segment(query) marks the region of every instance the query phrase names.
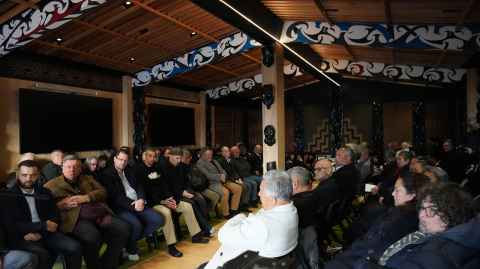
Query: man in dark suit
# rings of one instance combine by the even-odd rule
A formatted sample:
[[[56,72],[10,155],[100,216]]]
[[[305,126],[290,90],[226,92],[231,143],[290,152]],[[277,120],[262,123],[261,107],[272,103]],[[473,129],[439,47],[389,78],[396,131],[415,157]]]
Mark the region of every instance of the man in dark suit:
[[[48,269],[52,267],[56,259],[57,255],[62,254],[65,258],[66,264],[68,269],[80,269],[82,253],[80,244],[75,240],[57,231],[60,219],[58,210],[56,206],[54,198],[49,190],[34,183],[38,180],[39,174],[38,164],[34,161],[28,160],[20,163],[18,169],[17,184],[9,190],[10,197],[6,198],[5,209],[8,217],[6,220],[9,240],[15,248],[28,251],[37,255],[39,259],[39,268]]]
[[[115,213],[121,218],[130,224],[132,228],[129,240],[127,244],[128,259],[134,261],[139,260],[137,242],[141,238],[149,236],[164,224],[164,218],[152,209],[146,207],[146,198],[143,183],[135,177],[134,172],[127,167],[129,156],[127,151],[120,150],[114,157],[113,166],[107,167],[103,174],[104,183],[108,193],[108,203]]]
[[[359,174],[353,162],[353,152],[350,148],[346,147],[340,147],[336,152],[336,169],[332,176],[339,188],[340,193],[342,197],[346,199],[353,198],[357,191],[359,187]]]
[[[241,210],[249,212],[248,208],[256,199],[257,189],[257,185],[255,181],[249,181],[242,179],[238,172],[234,166],[233,160],[231,157],[231,153],[230,149],[226,146],[222,146],[221,151],[221,156],[217,160],[218,162],[226,172],[226,180],[233,184],[237,184],[242,187]],[[241,153],[237,146],[238,154]],[[253,197],[253,199],[250,198]]]

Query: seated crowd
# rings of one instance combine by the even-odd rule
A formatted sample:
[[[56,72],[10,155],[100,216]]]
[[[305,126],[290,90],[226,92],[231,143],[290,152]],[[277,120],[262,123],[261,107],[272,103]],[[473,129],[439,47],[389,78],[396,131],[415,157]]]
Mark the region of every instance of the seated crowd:
[[[193,154],[189,150],[175,147],[166,149],[162,152],[155,148],[145,148],[138,161],[130,155],[128,148],[122,148],[108,157],[88,157],[83,164],[78,157],[56,150],[51,153],[51,161],[41,169],[31,153],[22,156],[14,176],[10,175],[0,195],[1,232],[0,237],[3,268],[51,268],[60,255],[66,268],[81,268],[83,259],[87,268],[118,268],[121,257],[134,261],[139,260],[138,240],[145,239],[148,245],[157,244],[157,231],[163,231],[169,255],[176,257],[184,256],[175,244],[182,238],[177,217],[182,215],[193,243],[206,244],[215,232],[210,219],[214,216],[227,221],[218,232],[220,247],[214,255],[198,268],[296,268],[301,269],[336,268],[480,268],[480,218],[475,211],[473,195],[478,194],[478,166],[459,165],[459,153],[453,153],[451,141],[443,143],[443,154],[437,158],[417,157],[408,143],[402,143],[402,148],[388,147],[384,157],[387,162],[379,164],[379,157],[372,157],[367,146],[348,144],[336,150],[335,158],[315,158],[313,154],[296,154],[286,159],[287,171],[274,170],[262,172],[262,147],[258,144],[250,154],[240,145],[220,147],[216,150],[205,148]],[[336,253],[326,246],[337,243]],[[341,240],[335,231],[334,227],[341,227]],[[260,209],[250,213],[260,203]]]

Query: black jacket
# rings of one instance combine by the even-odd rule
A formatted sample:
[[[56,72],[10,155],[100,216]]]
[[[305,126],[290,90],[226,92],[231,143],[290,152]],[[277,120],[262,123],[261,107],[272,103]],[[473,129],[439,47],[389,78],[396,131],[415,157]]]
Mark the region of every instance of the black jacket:
[[[162,199],[165,199],[171,196],[173,196],[176,202],[178,203],[182,197],[183,191],[187,189],[187,177],[183,174],[183,170],[179,165],[175,166],[170,163],[170,161],[166,161],[161,167],[161,172],[165,179],[167,184],[166,185],[167,189],[164,190],[164,194]]]
[[[122,181],[117,171],[113,166],[108,166],[103,172],[102,178],[102,182],[108,194],[108,203],[114,212],[129,211],[134,211],[134,207],[130,204],[134,201],[127,197]],[[131,187],[136,191],[138,199],[146,199],[143,183],[141,180],[137,180],[136,176],[131,168],[127,167],[124,171],[126,177]]]
[[[157,165],[151,167],[145,166],[144,162],[140,162],[135,165],[134,169],[136,178],[144,184],[146,195],[147,201],[150,206],[154,206],[160,204],[160,201],[174,195],[170,193],[166,179],[166,178],[159,169]],[[152,176],[156,173],[157,177],[155,178]]]
[[[41,172],[42,176],[43,183],[44,183],[54,178],[62,175],[62,170],[61,166],[59,166],[53,163],[54,162],[49,162],[43,167]]]
[[[340,198],[348,198],[352,197],[356,194],[358,187],[359,181],[359,174],[354,164],[353,163],[348,165],[343,166],[333,173],[331,177],[335,180],[336,183],[339,188],[340,194],[343,196]]]
[[[233,165],[233,161],[232,157],[228,163],[227,159],[222,156],[223,157],[218,158],[217,160],[222,167],[227,173],[227,180],[234,181],[240,177],[235,168]]]
[[[405,269],[475,269],[480,268],[480,215],[469,222],[452,228],[444,232],[431,237],[428,237],[415,244],[409,245],[391,257],[387,262],[386,267],[382,267],[374,263],[364,260],[355,268],[362,269],[384,268]]]
[[[5,193],[9,196],[2,197],[5,215],[6,216],[5,220],[8,241],[14,246],[24,240],[23,236],[29,233],[39,233],[45,235],[48,233],[46,223],[47,220],[60,224],[59,212],[56,206],[54,198],[49,190],[40,186],[34,186],[35,205],[37,210],[38,215],[41,221],[36,223],[32,222],[30,209],[22,191],[17,185],[15,185]]]
[[[318,209],[318,205],[315,201],[314,197],[314,191],[307,191],[292,195],[291,199],[297,209],[299,220],[299,228],[305,228],[311,225],[316,225],[316,220],[317,216],[316,213]]]
[[[237,172],[240,177],[245,178],[253,175],[251,171],[251,167],[249,162],[244,158],[243,157],[239,157],[237,158],[232,158],[232,164],[236,172]]]
[[[377,261],[379,260],[386,248],[406,235],[415,231],[418,229],[418,215],[416,211],[414,202],[404,206],[391,208],[387,213],[377,219],[375,223],[364,236],[355,241],[349,249],[338,255],[333,260],[326,264],[325,269],[344,268],[355,268],[355,264],[367,258]]]

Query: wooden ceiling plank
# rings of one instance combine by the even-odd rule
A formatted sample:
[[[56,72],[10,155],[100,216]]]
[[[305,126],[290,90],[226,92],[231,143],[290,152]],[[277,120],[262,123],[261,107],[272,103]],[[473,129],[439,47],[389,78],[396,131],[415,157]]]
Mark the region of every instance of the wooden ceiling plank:
[[[386,22],[388,29],[388,31],[392,37],[393,35],[393,25],[391,11],[391,7],[390,0],[384,0],[383,4],[384,4],[385,23]],[[397,62],[396,59],[396,51],[394,47],[392,50],[391,57],[392,58],[391,60],[392,64],[395,64]]]
[[[138,6],[146,10],[177,25],[192,32],[196,32],[199,35],[212,42],[218,42],[218,39],[214,37],[209,34],[202,31],[179,20],[169,15],[155,9],[149,6],[146,2],[142,3],[137,0],[133,0],[133,3]],[[259,61],[253,57],[251,57],[248,55],[242,53],[241,55],[246,58],[255,62]]]
[[[130,68],[140,69],[148,67],[146,65],[142,65],[134,62],[134,63],[125,62],[116,60],[108,57],[104,57],[99,55],[88,53],[84,51],[78,50],[71,48],[43,41],[37,39],[37,40],[32,41],[44,47],[48,47],[53,48],[60,50],[81,55],[85,57],[91,58],[93,59],[111,63],[115,66],[121,65],[122,66],[127,66]]]
[[[148,42],[127,36],[124,34],[101,27],[95,25],[81,20],[76,20],[75,23],[85,26],[91,29],[100,31],[114,36],[114,37],[122,39],[136,43],[138,45],[142,45],[160,50],[162,54],[167,54],[171,53],[169,50],[162,46]]]
[[[322,0],[314,0],[316,6],[319,10],[322,15],[325,19],[330,25],[334,25],[334,21],[331,19],[323,5],[321,1]],[[345,44],[344,47],[354,61],[356,58],[354,54],[349,45]]]
[[[39,7],[35,4],[41,0],[33,0],[29,1],[23,0],[10,0],[10,1],[18,4],[13,8],[9,10],[5,13],[0,16],[0,24],[2,24],[7,21],[19,14],[28,8],[33,8],[37,9]]]
[[[116,21],[134,12],[139,9],[137,7],[133,6],[113,16],[106,20],[102,21],[103,22],[97,25],[102,28],[107,25]],[[72,44],[77,41],[95,32],[96,29],[91,29],[86,31],[85,31],[69,39],[64,41],[62,44],[63,46],[67,46]],[[153,2],[156,0],[147,0],[144,2],[148,4]],[[53,51],[48,51],[45,53],[49,54]],[[55,48],[51,49],[55,51]],[[74,21],[76,20],[71,20]]]
[[[463,25],[468,16],[471,12],[476,4],[477,0],[470,0],[466,7],[465,8],[462,13],[459,17],[457,22],[456,27],[458,29]],[[441,65],[444,61],[448,52],[446,49],[443,49],[442,52],[437,61],[437,66]]]
[[[39,0],[8,0],[11,2],[16,3],[20,5],[26,5],[27,7],[36,9],[38,8],[37,3],[41,1]]]

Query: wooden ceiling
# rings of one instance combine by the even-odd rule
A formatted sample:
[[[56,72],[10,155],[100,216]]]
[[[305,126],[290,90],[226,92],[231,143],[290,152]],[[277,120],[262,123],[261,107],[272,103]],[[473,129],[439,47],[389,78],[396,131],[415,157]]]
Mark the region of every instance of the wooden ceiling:
[[[228,24],[187,0],[133,0],[132,6],[126,6],[124,0],[110,0],[105,4],[55,30],[48,31],[44,36],[26,45],[22,50],[94,65],[127,73],[134,73],[207,44],[215,42],[240,30]],[[451,24],[480,23],[479,1],[471,0],[363,0],[359,1],[343,0],[262,0],[261,3],[282,20],[304,20],[325,21],[333,23],[342,22],[376,22],[389,24],[398,23],[420,23]],[[441,50],[383,49],[338,45],[311,45],[310,47],[321,57],[327,59],[345,59],[386,63],[405,64],[462,66],[470,55],[460,52],[448,52]],[[204,88],[215,87],[245,77],[259,73],[261,54],[258,48],[245,53],[232,56],[184,74],[178,75],[168,81],[176,84]],[[27,8],[34,7],[39,0],[5,0],[0,2],[0,24]],[[287,87],[293,87],[315,80],[313,76],[305,75],[300,77],[293,78],[286,82]]]

